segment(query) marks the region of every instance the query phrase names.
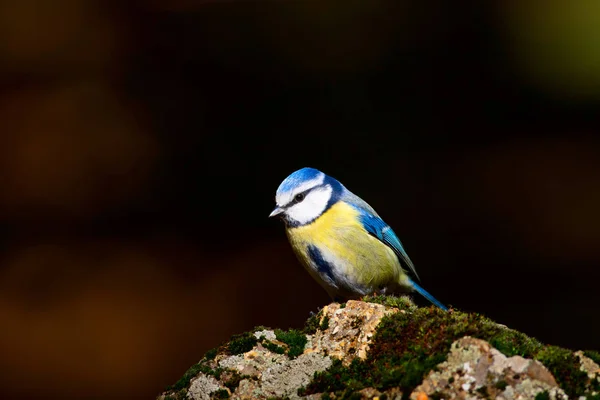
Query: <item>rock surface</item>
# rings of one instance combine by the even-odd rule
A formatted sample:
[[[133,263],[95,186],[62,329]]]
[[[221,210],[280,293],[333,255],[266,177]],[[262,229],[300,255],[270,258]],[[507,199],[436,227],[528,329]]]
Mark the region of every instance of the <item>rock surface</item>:
[[[385,316],[399,311],[398,309],[388,308],[379,304],[354,301],[350,300],[343,309],[339,303],[333,303],[323,308],[320,322],[327,321],[327,328],[317,331],[311,338],[307,352],[315,352],[341,359],[346,366],[355,358],[366,358],[370,341],[381,319]]]
[[[591,380],[596,380],[600,379],[600,366],[590,358],[584,355],[583,351],[578,351],[574,353],[579,359],[581,363],[581,370],[586,373]]]
[[[311,318],[303,332],[291,330],[287,332],[262,328],[232,338],[230,342],[209,353],[168,390],[159,396],[160,400],[200,400],[220,398],[245,399],[333,399],[340,398],[429,400],[434,399],[512,399],[565,400],[571,398],[600,400],[600,354],[593,352],[573,352],[553,346],[548,346],[478,315],[452,311],[445,313],[435,309],[419,309],[404,298],[379,298],[371,298],[378,302],[349,301],[344,304],[333,303],[323,308],[316,317]],[[490,341],[465,334],[471,332]],[[445,349],[442,354],[436,354],[433,349]],[[528,354],[530,358],[519,355]]]
[[[432,371],[423,382],[411,395],[411,400],[418,400],[422,392],[429,396],[436,393],[445,399],[494,398],[510,400],[515,399],[530,399],[543,392],[548,392],[550,399],[567,399],[566,395],[559,387],[553,376],[540,362],[517,356],[508,358],[483,340],[466,337],[454,342],[447,361],[438,365],[438,371]]]

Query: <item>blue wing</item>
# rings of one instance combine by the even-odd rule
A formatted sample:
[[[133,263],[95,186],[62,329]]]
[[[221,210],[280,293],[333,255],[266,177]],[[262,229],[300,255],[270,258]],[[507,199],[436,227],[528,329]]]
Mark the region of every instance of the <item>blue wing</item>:
[[[359,209],[361,212],[361,222],[367,231],[374,236],[393,249],[403,264],[407,266],[417,279],[419,279],[412,262],[405,251],[399,239],[390,227],[379,217]],[[432,303],[443,310],[447,311],[449,309],[436,299],[429,293],[410,278],[409,281],[414,290],[420,294]]]
[[[377,214],[369,205],[357,196],[346,190],[344,196],[344,200],[360,212],[360,221],[367,232],[381,241],[392,249],[398,257],[401,262],[419,279],[413,264],[403,247],[400,241],[394,232]],[[415,282],[409,278],[409,282],[413,289],[435,305],[444,310],[449,309],[436,299]]]
[[[390,226],[385,223],[379,216],[369,213],[362,209],[358,208],[361,213],[360,220],[367,232],[380,240],[388,246],[395,252],[402,264],[406,266],[414,275],[418,280],[419,278],[414,266],[403,247],[400,241]]]

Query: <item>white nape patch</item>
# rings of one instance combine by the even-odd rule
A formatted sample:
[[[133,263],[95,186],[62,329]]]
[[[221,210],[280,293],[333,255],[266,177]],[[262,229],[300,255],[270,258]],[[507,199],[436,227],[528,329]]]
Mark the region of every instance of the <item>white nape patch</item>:
[[[332,195],[332,189],[330,185],[325,185],[308,192],[304,200],[288,208],[286,211],[287,216],[296,221],[301,225],[305,224],[315,219],[321,215],[325,209]]]
[[[301,193],[307,190],[320,185],[324,182],[325,174],[321,173],[313,179],[306,181],[299,185],[295,187],[291,190],[286,192],[276,194],[276,204],[281,207],[285,206],[291,202],[296,194]]]

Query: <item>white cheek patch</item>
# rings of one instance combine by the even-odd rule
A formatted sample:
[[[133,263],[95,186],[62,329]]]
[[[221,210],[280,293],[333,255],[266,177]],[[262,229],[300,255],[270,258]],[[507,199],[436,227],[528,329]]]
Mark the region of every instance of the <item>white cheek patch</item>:
[[[320,216],[326,208],[332,193],[332,188],[328,185],[323,187],[314,189],[308,193],[303,201],[296,204],[287,209],[286,214],[301,225],[310,222]]]
[[[301,193],[307,190],[322,184],[326,176],[322,173],[315,178],[307,181],[296,187],[291,191],[286,192],[282,193],[277,193],[276,198],[276,204],[283,206],[290,203],[293,199],[296,194]]]

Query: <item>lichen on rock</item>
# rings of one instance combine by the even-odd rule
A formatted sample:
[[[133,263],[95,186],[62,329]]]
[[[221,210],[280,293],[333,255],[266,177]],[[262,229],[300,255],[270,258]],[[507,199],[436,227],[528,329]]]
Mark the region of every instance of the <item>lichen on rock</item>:
[[[456,341],[452,345],[448,360],[438,365],[435,371],[431,371],[420,386],[416,388],[410,396],[411,400],[418,400],[420,394],[424,393],[431,397],[440,397],[446,399],[484,398],[513,399],[525,399],[534,398],[540,393],[547,391],[551,400],[568,398],[559,387],[551,373],[539,362],[535,360],[526,359],[520,356],[507,357],[494,348],[486,341],[469,337],[465,337]]]
[[[369,348],[369,344],[378,324],[384,316],[397,312],[398,310],[378,304],[349,300],[342,309],[341,304],[333,303],[324,307],[321,312],[320,322],[327,320],[327,327],[323,330],[319,330],[311,337],[309,351],[325,354],[340,359],[346,366],[355,358],[365,359]]]
[[[226,390],[225,386],[221,386],[217,380],[212,376],[208,376],[202,373],[200,373],[193,381],[190,386],[188,390],[187,397],[196,400],[210,400],[212,394],[220,390]]]

